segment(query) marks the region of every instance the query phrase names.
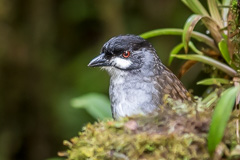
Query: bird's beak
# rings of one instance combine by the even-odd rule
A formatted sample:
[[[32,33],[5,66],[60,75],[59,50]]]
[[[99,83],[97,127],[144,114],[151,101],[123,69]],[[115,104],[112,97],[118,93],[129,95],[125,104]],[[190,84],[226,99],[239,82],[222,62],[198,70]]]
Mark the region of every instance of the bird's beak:
[[[106,54],[102,53],[100,55],[96,57],[92,60],[90,62],[88,65],[90,67],[96,67],[105,66],[109,66],[110,65],[109,62],[110,61],[105,58],[105,55]]]

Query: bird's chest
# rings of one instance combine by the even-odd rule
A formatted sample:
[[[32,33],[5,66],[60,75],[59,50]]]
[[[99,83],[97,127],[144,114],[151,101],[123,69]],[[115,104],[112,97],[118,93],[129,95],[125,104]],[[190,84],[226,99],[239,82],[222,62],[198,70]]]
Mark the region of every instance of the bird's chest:
[[[110,93],[110,97],[112,108],[113,116],[116,118],[134,115],[141,114],[145,114],[150,113],[158,107],[156,103],[155,103],[152,98],[157,96],[157,92],[150,80],[136,79],[131,79],[120,77],[116,78],[118,79],[111,79],[110,87],[109,91]]]

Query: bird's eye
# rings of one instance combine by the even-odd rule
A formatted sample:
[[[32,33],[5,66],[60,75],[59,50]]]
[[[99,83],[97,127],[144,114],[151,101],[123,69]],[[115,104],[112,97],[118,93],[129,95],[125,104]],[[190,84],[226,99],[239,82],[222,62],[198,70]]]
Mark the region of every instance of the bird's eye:
[[[122,55],[124,58],[128,58],[130,55],[130,51],[126,51],[122,53]]]

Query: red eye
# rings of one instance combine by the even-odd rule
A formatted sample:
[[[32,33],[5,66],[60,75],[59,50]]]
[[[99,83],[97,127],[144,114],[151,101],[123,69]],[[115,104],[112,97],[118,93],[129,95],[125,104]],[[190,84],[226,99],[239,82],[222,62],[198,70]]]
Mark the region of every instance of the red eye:
[[[126,51],[125,52],[124,51],[122,55],[124,58],[128,58],[130,55],[130,51]]]

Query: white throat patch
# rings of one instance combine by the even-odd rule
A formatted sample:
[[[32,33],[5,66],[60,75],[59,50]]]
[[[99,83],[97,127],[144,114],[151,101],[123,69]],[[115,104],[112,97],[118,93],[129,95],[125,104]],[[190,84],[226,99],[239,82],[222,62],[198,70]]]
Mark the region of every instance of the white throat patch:
[[[113,63],[111,64],[119,68],[123,69],[127,69],[129,66],[130,68],[130,66],[132,63],[130,60],[124,59],[117,57],[114,58],[109,62]]]

